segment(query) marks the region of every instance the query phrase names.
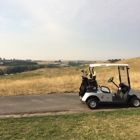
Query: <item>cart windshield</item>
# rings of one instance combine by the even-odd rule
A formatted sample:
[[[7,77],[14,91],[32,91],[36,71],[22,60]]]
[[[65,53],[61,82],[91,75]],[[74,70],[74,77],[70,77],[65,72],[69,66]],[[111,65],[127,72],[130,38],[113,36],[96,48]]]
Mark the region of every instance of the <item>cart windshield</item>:
[[[124,66],[119,66],[119,68],[117,69],[119,69],[120,83],[124,83],[125,85],[130,86],[129,78],[128,71],[129,68]]]

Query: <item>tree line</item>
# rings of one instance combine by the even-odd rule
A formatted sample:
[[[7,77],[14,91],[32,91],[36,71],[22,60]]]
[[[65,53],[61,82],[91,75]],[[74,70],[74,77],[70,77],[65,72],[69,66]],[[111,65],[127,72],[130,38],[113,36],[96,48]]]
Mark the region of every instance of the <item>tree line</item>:
[[[24,65],[37,65],[37,62],[28,61],[30,62],[27,61],[19,60],[16,61],[5,61],[0,65],[7,66],[11,66]]]
[[[108,61],[112,63],[114,63],[118,61],[121,61],[121,59],[109,59]]]
[[[68,64],[68,66],[78,66],[84,64],[84,63],[79,62],[69,61]]]
[[[12,66],[8,66],[8,67],[4,69],[0,69],[0,75],[11,74],[15,74],[27,71],[31,71],[36,70],[42,68],[57,68],[60,66],[56,64],[52,64],[40,65],[36,64],[38,65],[22,65]]]

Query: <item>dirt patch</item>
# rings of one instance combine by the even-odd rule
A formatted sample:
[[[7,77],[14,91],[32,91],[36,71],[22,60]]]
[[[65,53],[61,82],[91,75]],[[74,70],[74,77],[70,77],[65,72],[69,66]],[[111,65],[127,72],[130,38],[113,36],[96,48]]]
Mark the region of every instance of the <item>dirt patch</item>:
[[[80,111],[81,110],[73,111],[55,111],[51,112],[37,113],[29,113],[25,114],[27,113],[21,114],[12,114],[4,115],[0,115],[0,118],[15,118],[26,117],[41,116],[56,115],[72,114],[87,113],[97,112],[104,111],[113,111],[117,109],[100,109],[98,110],[92,110],[82,111],[84,110]]]

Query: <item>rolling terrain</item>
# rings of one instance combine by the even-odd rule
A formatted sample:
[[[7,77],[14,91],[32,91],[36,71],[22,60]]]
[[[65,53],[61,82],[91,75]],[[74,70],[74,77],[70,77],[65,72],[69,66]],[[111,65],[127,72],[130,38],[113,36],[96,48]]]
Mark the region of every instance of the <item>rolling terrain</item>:
[[[83,65],[81,66],[70,67],[52,68],[44,68],[32,71],[27,72],[23,72],[18,74],[4,76],[0,76],[0,96],[6,96],[34,94],[41,94],[60,93],[79,92],[79,87],[81,83],[81,69],[88,69],[88,65]],[[131,86],[136,90],[140,90],[140,81],[139,83],[140,75],[139,71],[140,67],[140,57],[138,58],[134,58],[130,59],[122,60],[116,63],[128,63],[130,66],[130,72]],[[118,85],[118,74],[117,69],[118,68],[114,69],[107,67],[109,68],[96,69],[97,80],[100,86],[101,85],[107,86],[113,90],[116,88],[113,84],[107,82],[109,78],[113,76],[114,78],[114,83],[115,81]]]

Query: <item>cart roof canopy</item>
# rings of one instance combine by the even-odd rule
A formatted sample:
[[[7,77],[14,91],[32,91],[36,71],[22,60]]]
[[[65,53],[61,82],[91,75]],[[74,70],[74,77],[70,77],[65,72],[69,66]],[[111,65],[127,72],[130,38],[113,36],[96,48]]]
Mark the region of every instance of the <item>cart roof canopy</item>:
[[[89,67],[104,67],[117,66],[127,66],[128,67],[130,65],[126,64],[90,64]]]

